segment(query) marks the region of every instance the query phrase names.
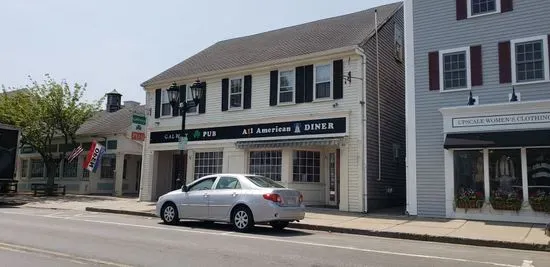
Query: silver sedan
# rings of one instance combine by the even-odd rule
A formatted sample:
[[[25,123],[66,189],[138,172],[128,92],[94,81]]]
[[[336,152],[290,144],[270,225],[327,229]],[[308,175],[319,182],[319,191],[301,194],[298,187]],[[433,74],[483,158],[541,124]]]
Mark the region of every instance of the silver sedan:
[[[176,224],[181,219],[189,219],[214,222],[224,222],[232,224],[237,231],[243,232],[252,228],[255,223],[269,223],[274,229],[283,230],[290,222],[302,220],[305,216],[305,206],[303,202],[303,195],[299,191],[287,188],[264,176],[245,174],[216,174],[202,177],[187,185],[182,186],[181,190],[175,190],[161,196],[156,205],[156,213],[166,224]]]

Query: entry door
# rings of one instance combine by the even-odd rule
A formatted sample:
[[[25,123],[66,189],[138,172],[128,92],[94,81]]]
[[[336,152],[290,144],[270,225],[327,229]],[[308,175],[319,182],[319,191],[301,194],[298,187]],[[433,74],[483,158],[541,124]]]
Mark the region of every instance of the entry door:
[[[142,161],[140,160],[138,160],[136,166],[136,173],[135,190],[137,192],[139,192],[140,183],[141,175],[141,169]]]
[[[179,154],[173,156],[173,160],[174,166],[172,175],[173,175],[171,186],[172,190],[180,189],[180,187],[176,187],[176,182],[179,176],[181,180],[181,185],[186,184],[186,178],[187,170],[186,172],[187,162],[187,154],[188,153],[184,152],[183,159],[182,158]]]
[[[339,149],[335,152],[330,152],[328,155],[328,173],[329,187],[328,189],[329,193],[329,205],[335,206],[339,205],[339,189],[340,185],[339,168]]]

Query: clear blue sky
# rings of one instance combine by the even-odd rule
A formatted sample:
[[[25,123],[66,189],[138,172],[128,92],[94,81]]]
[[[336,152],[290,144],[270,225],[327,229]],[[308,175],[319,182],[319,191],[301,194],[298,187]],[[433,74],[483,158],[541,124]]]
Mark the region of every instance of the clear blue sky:
[[[95,99],[114,89],[123,94],[123,100],[132,100],[144,103],[145,95],[140,83],[220,40],[253,34],[311,21],[354,12],[397,1],[393,0],[281,0],[277,1],[247,0],[224,1],[220,0],[161,0],[157,1],[133,0],[78,0],[1,0],[0,5],[0,31],[2,39],[0,43],[0,84],[8,87],[28,84],[28,75],[39,81],[43,81],[43,74],[49,73],[57,80],[65,79],[69,82],[88,83],[86,100]]]

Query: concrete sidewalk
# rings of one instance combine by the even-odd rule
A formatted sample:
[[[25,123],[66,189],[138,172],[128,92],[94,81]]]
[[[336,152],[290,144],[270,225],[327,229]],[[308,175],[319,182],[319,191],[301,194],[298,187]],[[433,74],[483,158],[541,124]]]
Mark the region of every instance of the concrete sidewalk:
[[[544,232],[545,226],[532,224],[477,221],[420,218],[412,216],[377,216],[358,213],[349,213],[323,209],[308,209],[305,219],[297,223],[292,223],[289,228],[318,230],[345,233],[385,237],[473,245],[544,251],[550,251],[550,237],[546,236]],[[154,216],[155,202],[140,202],[135,198],[123,198],[92,196],[69,195],[62,197],[34,197],[30,195],[19,195],[12,197],[0,197],[0,203],[10,203],[21,207],[94,211],[145,216]]]

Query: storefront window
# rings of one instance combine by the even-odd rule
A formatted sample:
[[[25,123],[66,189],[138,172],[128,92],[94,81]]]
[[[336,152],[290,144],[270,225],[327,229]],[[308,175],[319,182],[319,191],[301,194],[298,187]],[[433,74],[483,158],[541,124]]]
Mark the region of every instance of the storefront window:
[[[536,149],[527,149],[528,184],[529,201],[533,210],[538,211],[546,211],[550,212],[550,148],[538,148]]]
[[[519,210],[523,201],[521,155],[521,149],[494,149],[489,150],[490,184],[490,189],[491,193],[490,198],[491,204],[494,209],[511,210]]]
[[[63,169],[63,177],[70,177],[72,178],[77,177],[77,163],[79,163],[75,160],[69,163],[66,158],[65,160],[64,158]]]
[[[454,168],[455,200],[457,208],[481,208],[484,200],[484,167],[483,150],[470,150],[468,151],[454,151]]]
[[[255,174],[265,176],[270,178],[275,181],[281,181],[282,157],[282,151],[278,150],[279,151],[251,151],[249,155],[249,174]]]
[[[293,152],[293,182],[320,182],[320,152],[316,151],[297,151],[299,150]]]
[[[223,166],[223,152],[196,152],[195,155],[194,178],[195,180],[201,177],[212,174],[221,173]]]
[[[114,155],[103,155],[103,156],[101,160],[101,178],[112,179],[114,178],[114,176],[116,168],[116,156]]]

